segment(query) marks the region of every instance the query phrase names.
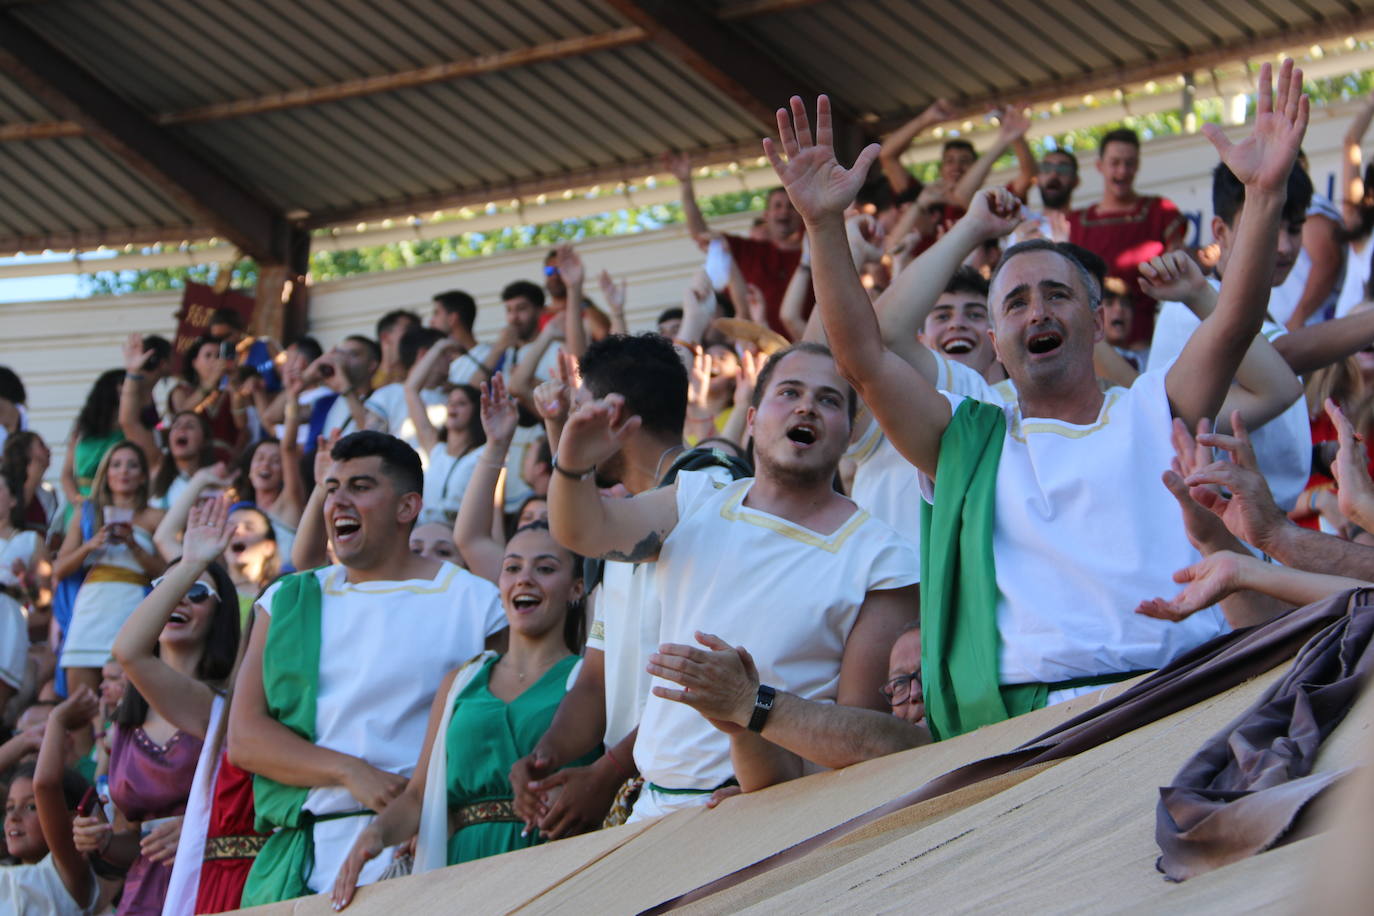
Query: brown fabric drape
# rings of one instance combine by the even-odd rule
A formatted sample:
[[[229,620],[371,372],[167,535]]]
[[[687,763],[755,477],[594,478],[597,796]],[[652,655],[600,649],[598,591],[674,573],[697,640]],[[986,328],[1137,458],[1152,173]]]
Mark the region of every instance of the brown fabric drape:
[[[1370,642],[1374,632],[1374,609],[1352,601],[1349,614],[1333,622],[1302,647],[1289,671],[1244,713],[1206,743],[1182,768],[1170,787],[1161,788],[1155,836],[1163,853],[1156,866],[1172,880],[1183,880],[1253,855],[1283,842],[1304,807],[1350,770],[1313,774],[1312,768],[1322,743],[1342,721],[1362,691],[1374,662]]]
[[[962,766],[928,782],[920,788],[793,847],[650,910],[658,912],[723,889],[800,857],[890,813],[1016,769],[1071,757],[1224,692],[1293,658],[1308,641],[1359,612],[1374,606],[1374,590],[1357,589],[1287,613],[1263,625],[1237,630],[1216,638],[1183,655],[1130,688],[1012,750]]]

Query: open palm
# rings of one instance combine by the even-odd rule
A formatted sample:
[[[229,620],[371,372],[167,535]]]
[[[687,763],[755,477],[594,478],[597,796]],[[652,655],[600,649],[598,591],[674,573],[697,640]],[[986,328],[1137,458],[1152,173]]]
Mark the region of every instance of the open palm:
[[[820,95],[817,100],[815,140],[813,140],[804,102],[796,95],[790,100],[791,112],[779,108],[777,116],[781,154],[772,139],[763,140],[764,151],[797,210],[807,222],[841,214],[854,199],[880,149],[879,144],[871,144],[860,153],[852,169],[847,169],[840,165],[834,153],[830,104],[827,95]]]
[[[186,561],[202,565],[207,565],[220,557],[228,546],[234,528],[228,522],[228,503],[222,496],[197,503],[190,512],[182,546],[183,557]]]
[[[1249,137],[1239,143],[1232,144],[1219,127],[1211,124],[1204,125],[1204,132],[1233,174],[1245,185],[1276,191],[1286,188],[1288,177],[1297,156],[1309,120],[1309,101],[1302,89],[1302,73],[1289,58],[1281,65],[1277,86],[1277,96],[1271,85],[1272,65],[1262,65],[1257,88],[1257,111],[1254,129]]]

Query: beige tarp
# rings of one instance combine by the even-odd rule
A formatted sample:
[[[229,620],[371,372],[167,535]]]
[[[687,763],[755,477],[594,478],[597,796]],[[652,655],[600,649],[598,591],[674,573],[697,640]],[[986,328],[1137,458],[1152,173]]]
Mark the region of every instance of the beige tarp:
[[[837,836],[828,843],[684,906],[688,912],[870,912],[913,909],[932,912],[1247,911],[1265,907],[1290,909],[1308,871],[1312,841],[1303,841],[1176,886],[1155,872],[1154,818],[1158,791],[1202,742],[1250,705],[1277,675],[1277,671],[1058,764],[1003,776],[894,813]],[[634,913],[653,907],[721,879],[849,821],[957,766],[1012,748],[1126,686],[1120,686],[926,748],[811,777],[728,802],[717,809],[683,812],[642,827],[621,828],[363,889],[349,911],[368,916],[437,912]],[[1366,697],[1324,748],[1319,769],[1347,764],[1355,756],[1356,738],[1374,722],[1374,703]],[[274,916],[332,913],[325,896],[250,911]]]

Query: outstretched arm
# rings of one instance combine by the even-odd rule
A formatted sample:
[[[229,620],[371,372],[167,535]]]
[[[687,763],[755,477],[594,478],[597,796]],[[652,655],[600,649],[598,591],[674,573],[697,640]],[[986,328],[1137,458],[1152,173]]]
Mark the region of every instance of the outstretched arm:
[[[879,149],[874,144],[863,150],[852,169],[843,169],[834,156],[829,99],[823,95],[817,100],[817,131],[814,143],[805,107],[799,96],[791,99],[791,113],[778,111],[780,146],[765,138],[764,149],[797,210],[803,216],[811,243],[813,280],[823,324],[841,374],[852,384],[900,452],[928,475],[935,475],[941,437],[951,415],[949,403],[914,367],[885,347],[876,315],[852,263],[843,214],[853,199]]]
[[[640,417],[626,415],[624,398],[615,394],[583,405],[570,417],[560,441],[548,493],[550,530],[560,544],[582,555],[633,563],[655,560],[667,536],[677,523],[676,485],[665,486],[627,498],[604,498],[598,491],[594,478],[596,466],[614,455],[640,423]]]
[[[953,106],[946,99],[937,99],[920,114],[896,130],[882,141],[879,156],[880,166],[894,194],[899,195],[905,192],[915,184],[915,180],[901,163],[901,157],[918,135],[940,123],[952,119],[955,113]]]
[[[480,417],[486,437],[486,444],[466,487],[453,528],[453,540],[467,567],[472,573],[495,583],[499,578],[505,544],[494,535],[497,500],[496,495],[518,419],[518,413],[513,399],[507,394],[502,373],[496,372],[489,381],[481,384]]]
[[[698,239],[708,234],[710,230],[696,200],[694,189],[690,156],[685,153],[665,155],[665,163],[671,174],[678,180],[681,197],[681,204],[688,230],[692,237]]]
[[[1273,345],[1286,361],[1294,373],[1305,375],[1347,358],[1374,342],[1374,309],[1366,309],[1338,318],[1298,328],[1275,339]]]
[[[1238,365],[1261,327],[1268,298],[1268,283],[1288,179],[1308,122],[1309,102],[1302,90],[1302,74],[1289,59],[1281,67],[1276,101],[1271,86],[1271,65],[1262,66],[1259,80],[1258,111],[1252,136],[1238,144],[1232,144],[1216,124],[1203,127],[1227,166],[1246,187],[1246,205],[1242,210],[1236,240],[1215,311],[1202,322],[1167,375],[1166,387],[1173,412],[1191,425],[1202,418],[1214,415],[1224,400]]]
[[[68,894],[83,913],[93,895],[95,878],[86,856],[77,850],[73,836],[72,816],[63,792],[63,776],[66,750],[64,745],[69,729],[87,727],[97,711],[98,703],[93,691],[84,685],[53,710],[39,749],[33,780],[34,798],[41,830],[54,866]]]
[[[1011,146],[1019,144],[1017,151],[1021,172],[1014,185],[1025,184],[1027,189],[1035,176],[1035,161],[1025,143],[1024,136],[1030,125],[1029,120],[1017,106],[1007,106],[1001,113],[998,134],[992,145],[984,151],[960,180],[950,194],[950,203],[967,209],[978,190],[982,187],[996,162]],[[1025,147],[1024,154],[1020,147]]]
[[[918,370],[933,385],[937,380],[937,365],[932,352],[917,339],[931,311],[950,280],[969,254],[989,239],[1001,237],[1012,230],[1020,219],[1020,204],[1008,190],[998,188],[986,190],[975,195],[967,213],[942,237],[899,274],[875,304],[885,345]]]

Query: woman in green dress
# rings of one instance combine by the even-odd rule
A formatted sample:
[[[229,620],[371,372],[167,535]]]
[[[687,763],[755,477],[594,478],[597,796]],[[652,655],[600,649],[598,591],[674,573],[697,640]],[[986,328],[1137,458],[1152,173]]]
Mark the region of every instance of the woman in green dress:
[[[68,503],[63,518],[64,529],[69,521],[73,509],[89,497],[96,471],[105,453],[124,438],[118,420],[118,410],[121,387],[125,376],[124,370],[115,369],[103,373],[93,385],[71,433],[60,480]]]
[[[506,547],[498,584],[509,627],[509,650],[503,655],[486,652],[446,676],[432,707],[425,745],[406,789],[362,832],[340,871],[332,893],[336,910],[351,901],[362,865],[388,848],[418,837],[414,871],[418,872],[535,845],[539,840],[535,832],[527,832],[514,810],[508,772],[515,761],[530,753],[549,726],[561,700],[575,679],[585,624],[581,559],[556,543],[542,520],[519,529]],[[600,748],[569,766],[589,765],[600,754]]]

